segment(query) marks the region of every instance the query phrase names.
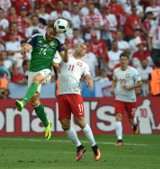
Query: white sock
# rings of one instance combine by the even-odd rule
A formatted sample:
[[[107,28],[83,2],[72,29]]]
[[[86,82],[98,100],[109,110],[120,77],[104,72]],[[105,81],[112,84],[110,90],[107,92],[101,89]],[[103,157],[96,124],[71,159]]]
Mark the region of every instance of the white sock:
[[[120,121],[116,121],[116,133],[118,140],[122,140],[122,122]]]
[[[96,145],[96,143],[91,129],[89,125],[87,123],[86,126],[83,130],[82,128],[82,130],[87,138],[89,140],[92,147]]]
[[[67,135],[69,138],[73,143],[74,145],[75,143],[76,147],[80,146],[81,144],[79,140],[76,132],[74,128],[72,126],[70,129],[65,131]]]

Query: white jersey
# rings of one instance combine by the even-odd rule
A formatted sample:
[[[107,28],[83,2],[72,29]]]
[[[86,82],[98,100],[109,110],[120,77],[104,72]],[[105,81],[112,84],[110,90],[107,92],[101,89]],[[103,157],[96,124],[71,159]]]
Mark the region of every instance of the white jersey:
[[[124,101],[125,102],[135,102],[136,100],[135,90],[134,89],[128,90],[126,90],[122,87],[125,85],[132,85],[136,83],[141,80],[140,76],[137,70],[134,68],[130,66],[128,66],[128,67],[125,71],[121,70],[121,68],[119,67],[114,70],[113,75],[113,80],[117,81],[116,92],[116,100]]]
[[[75,59],[72,55],[71,57],[70,55],[69,60],[67,63],[62,61],[61,64],[61,72],[59,77],[60,83],[59,95],[60,94],[81,94],[80,89],[80,80],[83,75],[86,76],[88,74],[90,75],[89,67],[86,63],[79,59]]]
[[[91,52],[89,52],[82,58],[82,62],[83,60],[86,64],[87,62],[88,67],[89,65],[91,76],[92,74],[92,78],[95,78],[96,76],[96,66],[98,66],[98,63],[97,58],[95,54]]]
[[[151,27],[149,34],[149,37],[153,38],[152,39],[152,47],[155,49],[160,49],[160,26],[155,24]]]

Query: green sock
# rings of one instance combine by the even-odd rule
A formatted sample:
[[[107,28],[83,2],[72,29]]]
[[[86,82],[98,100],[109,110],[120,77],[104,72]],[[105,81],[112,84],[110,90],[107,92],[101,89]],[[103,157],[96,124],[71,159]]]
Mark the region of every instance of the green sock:
[[[45,127],[47,127],[49,123],[48,122],[48,118],[47,120],[46,113],[44,111],[44,107],[41,103],[36,107],[34,107],[34,109],[37,115],[41,120],[43,123]]]
[[[25,96],[23,100],[22,101],[24,105],[31,99],[36,92],[38,87],[38,84],[36,83],[32,83],[29,87]]]

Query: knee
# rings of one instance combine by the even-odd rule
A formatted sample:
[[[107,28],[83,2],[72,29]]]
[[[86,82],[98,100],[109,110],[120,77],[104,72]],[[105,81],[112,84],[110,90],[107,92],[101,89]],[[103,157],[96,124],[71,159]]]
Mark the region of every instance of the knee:
[[[34,107],[39,105],[40,102],[38,101],[31,101],[31,105]]]
[[[40,82],[40,81],[38,77],[34,77],[32,81],[33,82],[39,84]]]
[[[33,97],[31,98],[31,102],[30,100],[32,106],[34,107],[39,105],[40,103],[39,97],[39,93],[35,93]]]
[[[40,103],[39,99],[35,99],[37,100],[31,100],[31,105],[34,107],[39,105]]]
[[[70,124],[62,123],[61,122],[61,126],[64,131],[71,129],[70,128]]]
[[[76,119],[75,118],[75,122],[81,129],[85,128],[86,124],[85,120],[83,119],[78,119],[80,118]]]

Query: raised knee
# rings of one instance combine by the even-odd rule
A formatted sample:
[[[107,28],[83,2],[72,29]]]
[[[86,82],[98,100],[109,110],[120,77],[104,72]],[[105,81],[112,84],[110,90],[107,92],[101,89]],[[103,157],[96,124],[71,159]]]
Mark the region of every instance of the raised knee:
[[[38,101],[31,101],[31,105],[34,107],[39,105],[41,103]]]

